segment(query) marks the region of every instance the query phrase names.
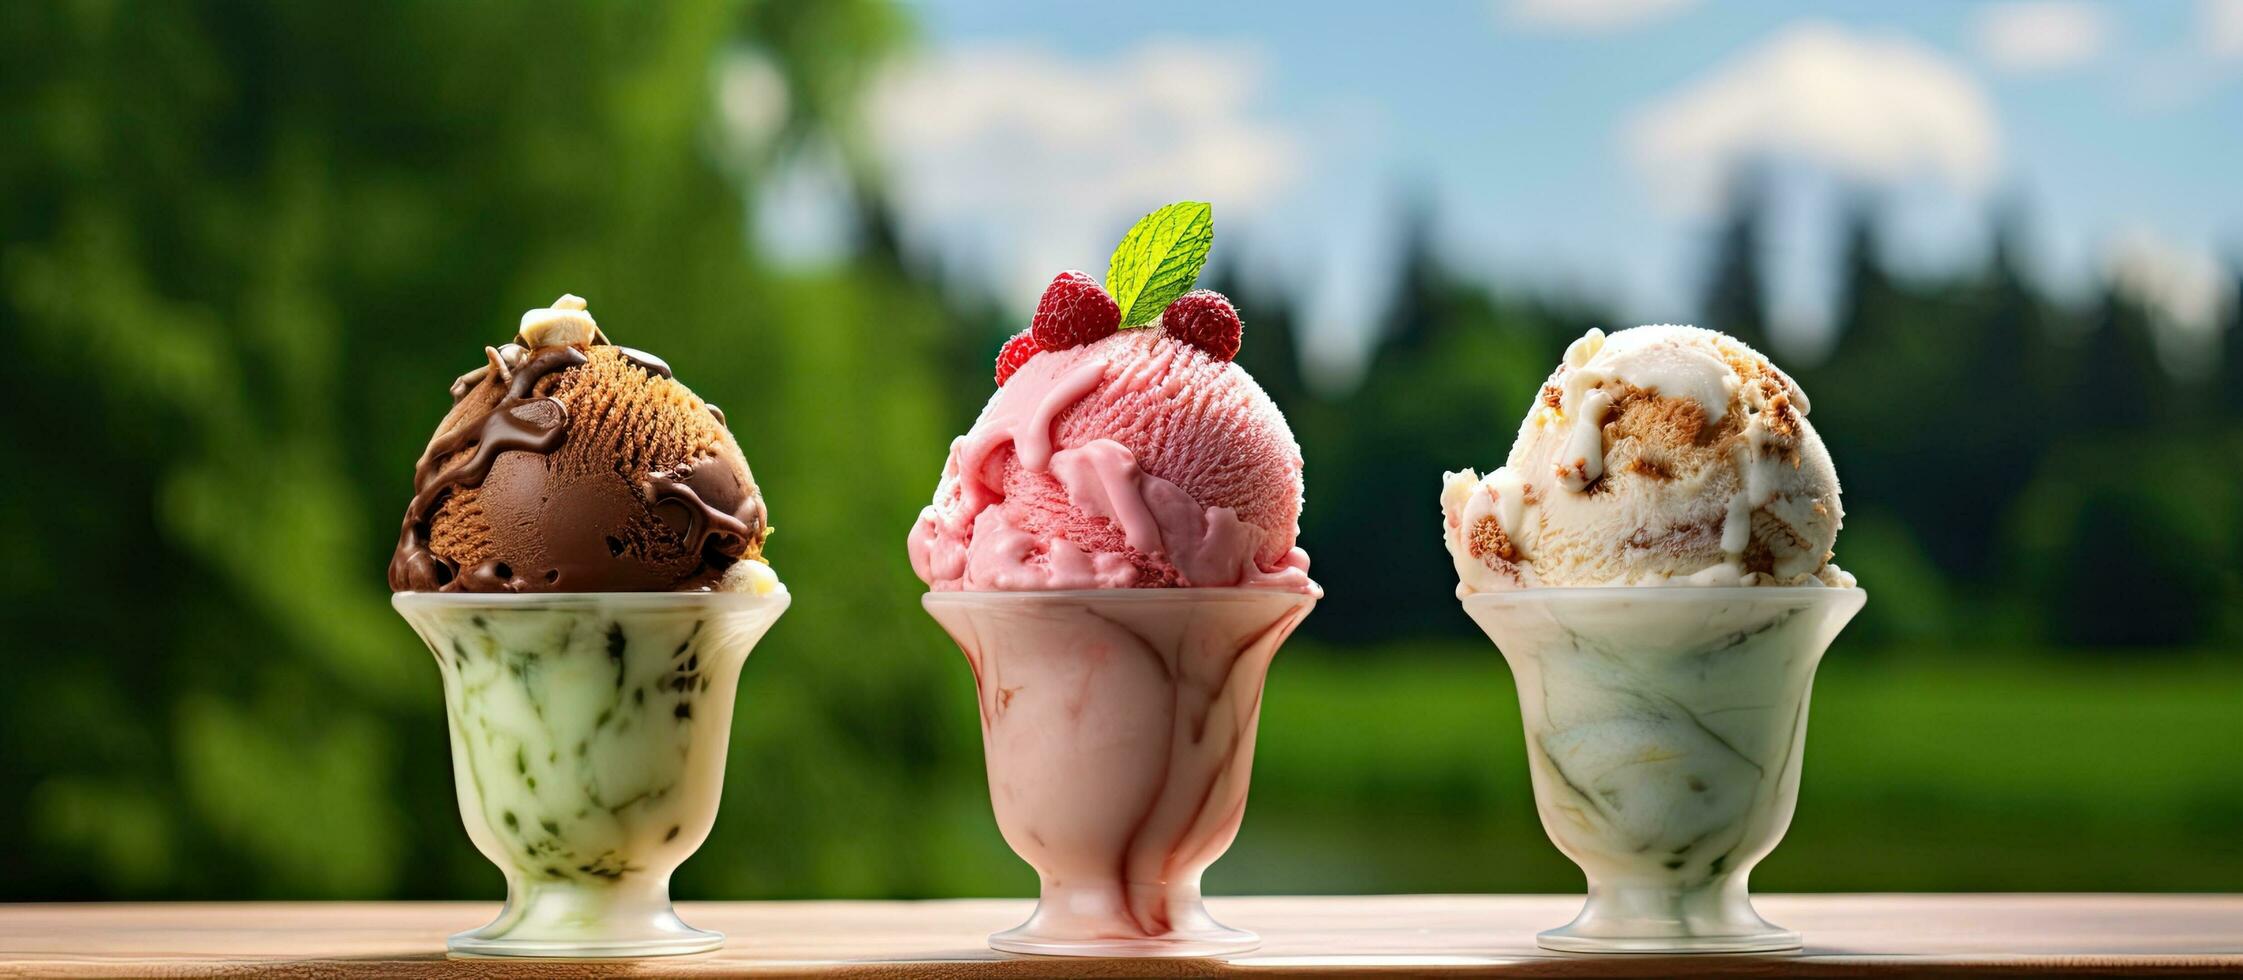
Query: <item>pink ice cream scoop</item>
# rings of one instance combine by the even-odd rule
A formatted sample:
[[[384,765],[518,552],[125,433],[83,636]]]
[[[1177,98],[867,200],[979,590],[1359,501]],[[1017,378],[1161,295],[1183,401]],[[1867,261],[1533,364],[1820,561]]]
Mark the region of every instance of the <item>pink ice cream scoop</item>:
[[[1168,330],[1131,328],[1079,346],[1035,352],[1005,380],[969,433],[954,441],[932,504],[923,511],[908,540],[914,571],[935,591],[1021,591],[1156,587],[1262,587],[1311,594],[1321,591],[1307,576],[1308,556],[1295,545],[1302,502],[1302,455],[1281,412],[1245,371]]]

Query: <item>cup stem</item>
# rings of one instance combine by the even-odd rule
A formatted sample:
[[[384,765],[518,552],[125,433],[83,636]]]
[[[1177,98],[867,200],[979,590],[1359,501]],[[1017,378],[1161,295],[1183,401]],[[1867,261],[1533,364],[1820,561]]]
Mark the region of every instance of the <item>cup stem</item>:
[[[1072,884],[1044,878],[1035,913],[1022,925],[990,936],[991,947],[1004,951],[1049,955],[1108,955],[1145,956],[1210,955],[1247,951],[1260,945],[1258,935],[1218,923],[1206,909],[1196,878],[1186,882]]]
[[[1800,935],[1761,919],[1751,904],[1745,874],[1722,875],[1690,887],[1644,882],[1590,882],[1582,911],[1569,925],[1540,933],[1537,940],[1546,948],[1585,952],[1751,952],[1795,949],[1801,947]]]
[[[615,882],[532,882],[510,878],[507,902],[498,917],[483,927],[451,936],[447,946],[457,953],[500,956],[627,956],[683,954],[719,948],[723,934],[689,927],[677,917],[670,899],[667,877],[636,876]]]

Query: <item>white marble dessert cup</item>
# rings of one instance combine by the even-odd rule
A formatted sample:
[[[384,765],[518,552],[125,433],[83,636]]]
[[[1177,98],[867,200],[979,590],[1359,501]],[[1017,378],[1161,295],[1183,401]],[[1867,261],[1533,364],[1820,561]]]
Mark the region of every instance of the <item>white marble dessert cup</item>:
[[[623,957],[694,953],[719,947],[723,935],[690,927],[677,918],[669,898],[670,875],[705,840],[717,812],[737,681],[746,656],[790,602],[784,591],[769,595],[741,593],[397,594],[392,602],[433,650],[443,676],[457,795],[465,825],[476,847],[505,873],[507,904],[493,923],[449,937],[453,952],[497,956]]]
[[[975,674],[993,810],[1005,840],[1042,877],[1039,904],[1027,923],[989,937],[993,949],[1022,953],[1085,956],[1211,956],[1253,949],[1259,937],[1214,921],[1201,902],[1200,876],[1233,842],[1243,817],[1261,695],[1269,661],[1317,600],[1313,595],[1254,588],[1169,588],[1007,593],[932,592],[923,604],[963,650]]]
[[[1587,876],[1587,902],[1575,921],[1537,936],[1543,948],[1581,952],[1761,952],[1800,948],[1800,935],[1760,919],[1748,899],[1748,873],[1776,846],[1794,814],[1812,678],[1825,649],[1866,600],[1860,589],[1807,587],[1649,587],[1522,590],[1468,595],[1463,606],[1503,652],[1517,683],[1537,810],[1547,835]]]

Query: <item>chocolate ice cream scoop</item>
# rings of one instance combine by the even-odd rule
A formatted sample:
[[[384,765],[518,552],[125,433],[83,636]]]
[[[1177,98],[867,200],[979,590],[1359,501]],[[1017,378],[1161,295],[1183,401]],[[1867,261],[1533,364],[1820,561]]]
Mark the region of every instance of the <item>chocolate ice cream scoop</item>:
[[[768,526],[760,492],[721,414],[678,382],[661,359],[608,342],[576,296],[562,296],[551,308],[529,311],[513,344],[484,350],[488,363],[453,384],[454,404],[416,466],[414,491],[388,571],[389,584],[397,591],[533,592],[676,591],[731,587],[742,581],[734,566],[759,561]]]

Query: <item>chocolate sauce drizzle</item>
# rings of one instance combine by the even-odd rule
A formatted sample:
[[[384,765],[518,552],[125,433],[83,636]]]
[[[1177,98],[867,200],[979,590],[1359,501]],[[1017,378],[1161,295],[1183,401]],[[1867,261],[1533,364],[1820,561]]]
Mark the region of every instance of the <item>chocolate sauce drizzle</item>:
[[[666,379],[674,379],[674,373],[666,361],[652,354],[632,348],[619,345],[609,345],[614,347],[626,361],[654,375]]]
[[[459,376],[450,386],[450,395],[455,404],[462,399],[494,371],[499,375],[502,383],[510,383],[512,372],[520,367],[530,353],[518,334],[514,341],[498,348],[486,347],[485,352],[488,363]],[[655,355],[633,348],[612,344],[597,335],[591,346],[613,346],[626,361],[657,377],[674,380],[674,373],[667,362]],[[723,421],[721,413],[717,413],[720,425]]]
[[[480,417],[465,419],[448,434],[431,443],[415,466],[415,495],[408,507],[388,575],[393,591],[456,590],[459,583],[457,565],[429,549],[430,523],[437,509],[455,488],[480,486],[498,456],[511,450],[550,455],[567,439],[568,411],[559,400],[531,395],[537,383],[547,375],[588,363],[587,353],[574,347],[549,347],[530,353],[514,368],[505,395]],[[438,461],[473,446],[473,453],[438,470]],[[464,394],[455,381],[455,401]]]
[[[718,568],[728,567],[741,554],[761,540],[765,523],[765,510],[760,495],[711,484],[712,467],[687,465],[649,475],[655,511],[659,513],[666,508],[681,508],[688,517],[683,533],[690,551],[701,553]],[[704,495],[719,497],[738,495],[744,498],[736,510],[729,512],[708,503]]]

